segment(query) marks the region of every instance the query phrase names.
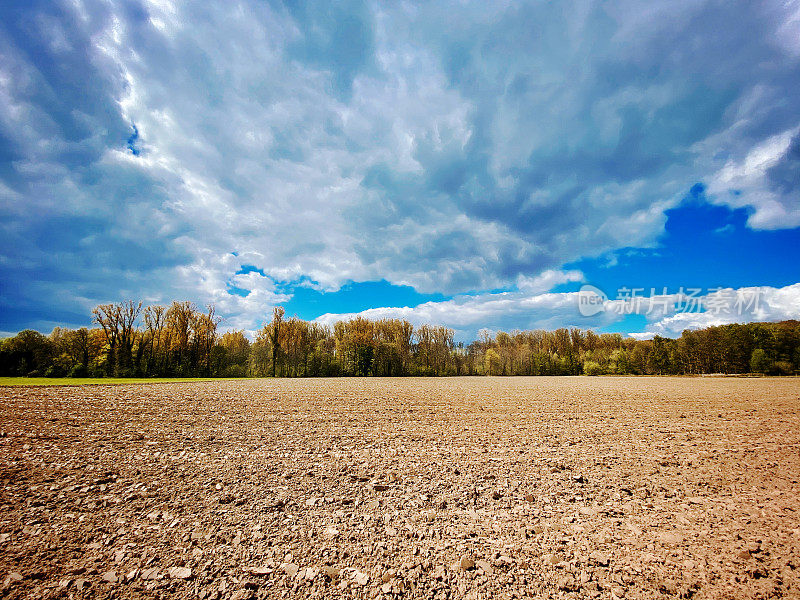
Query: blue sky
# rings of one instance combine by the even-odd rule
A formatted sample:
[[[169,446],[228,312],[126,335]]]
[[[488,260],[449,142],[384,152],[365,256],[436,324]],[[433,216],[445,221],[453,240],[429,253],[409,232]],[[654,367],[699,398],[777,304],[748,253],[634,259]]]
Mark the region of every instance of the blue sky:
[[[216,305],[225,327],[255,331],[278,303],[291,314],[328,323],[357,313],[447,324],[466,340],[480,329],[576,326],[648,336],[724,322],[800,317],[800,102],[800,6],[792,2],[446,2],[424,3],[204,2],[75,0],[12,2],[0,5],[0,332],[89,324],[90,309],[98,303],[137,297],[151,304],[183,299]],[[759,305],[735,313],[701,310],[693,314],[628,312],[613,302],[623,286],[673,294],[691,286],[713,301],[718,287],[740,294],[758,290]],[[588,283],[605,292],[609,303],[600,314],[585,317],[578,309],[579,290]]]

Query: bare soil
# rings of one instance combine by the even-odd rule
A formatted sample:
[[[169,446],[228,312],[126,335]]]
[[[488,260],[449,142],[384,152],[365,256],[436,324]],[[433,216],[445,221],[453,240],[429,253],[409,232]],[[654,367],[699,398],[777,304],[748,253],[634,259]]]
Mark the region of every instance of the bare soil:
[[[272,598],[277,597],[412,598],[800,598],[800,379],[689,378],[452,378],[448,379],[355,379],[257,380],[141,385],[0,389],[0,594],[10,598]]]

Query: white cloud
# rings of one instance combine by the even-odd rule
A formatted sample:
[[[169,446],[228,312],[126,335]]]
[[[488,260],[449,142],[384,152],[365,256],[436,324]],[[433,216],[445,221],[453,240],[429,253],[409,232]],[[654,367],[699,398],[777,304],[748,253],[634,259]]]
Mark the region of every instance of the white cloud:
[[[520,291],[533,294],[548,291],[561,284],[573,282],[580,282],[584,280],[584,274],[577,270],[564,271],[549,269],[534,277],[528,277],[521,274],[517,279],[517,287]]]
[[[788,158],[794,141],[798,134],[800,128],[793,128],[775,135],[754,147],[740,160],[731,159],[711,178],[708,193],[719,202],[737,208],[749,206],[755,209],[747,222],[756,229],[775,229],[800,226],[800,190],[794,189],[783,191],[774,189],[771,185],[769,176],[770,172]]]
[[[749,287],[734,289],[728,288],[704,295],[700,300],[712,308],[703,312],[680,312],[659,318],[649,323],[642,335],[651,337],[656,334],[669,337],[677,337],[684,329],[695,329],[726,324],[757,321],[761,322],[800,319],[800,283],[781,288],[767,287]]]
[[[649,320],[644,331],[630,333],[636,339],[648,339],[654,336],[677,337],[686,329],[696,329],[711,326],[758,321],[776,321],[800,318],[800,283],[781,288],[763,287],[728,288],[697,293],[689,292],[650,296],[649,292],[633,300],[609,299],[604,304],[604,310],[591,317],[581,316],[578,306],[579,292],[547,293],[524,291],[457,296],[451,300],[425,303],[415,307],[387,307],[375,308],[356,313],[322,315],[317,321],[331,326],[336,322],[360,316],[371,319],[395,318],[407,320],[416,325],[424,323],[449,326],[459,332],[460,339],[473,340],[480,329],[487,328],[493,331],[519,329],[551,329],[564,326],[585,329],[597,329],[623,321],[626,315],[645,315]]]

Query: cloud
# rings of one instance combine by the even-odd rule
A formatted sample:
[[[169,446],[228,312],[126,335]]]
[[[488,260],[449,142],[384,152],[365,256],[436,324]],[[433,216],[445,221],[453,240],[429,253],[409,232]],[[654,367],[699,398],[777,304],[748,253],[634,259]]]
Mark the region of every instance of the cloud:
[[[760,287],[748,287],[736,289],[726,288],[712,292],[700,297],[700,301],[706,305],[706,312],[678,312],[668,315],[661,315],[648,324],[644,332],[632,335],[635,337],[646,338],[658,335],[669,337],[678,337],[683,330],[746,322],[761,322],[800,319],[800,283],[780,288],[766,286]]]
[[[335,314],[328,313],[318,317],[315,321],[328,325],[360,316],[373,320],[389,318],[404,319],[417,326],[424,324],[445,325],[454,329],[459,340],[466,341],[474,339],[480,329],[488,328],[492,330],[507,329],[553,329],[564,326],[596,328],[609,324],[617,320],[611,313],[604,313],[592,318],[582,317],[577,310],[577,293],[549,293],[533,295],[515,292],[457,296],[450,300],[424,303],[414,307],[383,307],[370,309],[357,313]]]
[[[584,281],[584,277],[583,273],[577,270],[565,271],[549,269],[534,277],[519,276],[516,283],[519,290],[523,292],[531,293],[535,293],[548,291],[559,285],[567,283]]]
[[[754,210],[747,223],[757,229],[776,229],[800,226],[800,144],[800,129],[796,128],[775,135],[750,150],[741,161],[731,160],[712,178],[708,193],[718,201],[733,207],[751,206]]]
[[[239,2],[235,7],[196,2],[75,0],[70,2],[5,3],[0,9],[0,247],[1,311],[27,315],[19,322],[54,321],[51,298],[58,297],[71,321],[98,302],[133,297],[215,302],[235,326],[254,328],[273,304],[288,299],[287,284],[305,282],[327,291],[351,281],[381,280],[454,296],[453,307],[461,314],[519,306],[517,291],[495,298],[466,293],[500,288],[535,294],[555,283],[580,281],[562,273],[562,266],[578,259],[656,244],[665,224],[664,211],[676,204],[696,181],[707,182],[713,201],[752,208],[751,228],[779,228],[799,225],[797,172],[800,105],[786,100],[800,95],[797,7],[790,3],[629,2],[402,4]],[[554,325],[569,317],[557,295],[533,302],[533,314],[552,304]],[[264,275],[237,276],[242,264],[256,265]]]
[[[458,339],[465,341],[473,340],[480,329],[553,329],[565,326],[596,328],[608,325],[619,320],[619,316],[610,310],[591,317],[582,316],[578,309],[578,292],[553,293],[546,290],[563,283],[583,280],[582,273],[575,271],[564,272],[548,271],[536,278],[520,280],[520,287],[516,291],[458,295],[445,301],[429,301],[414,307],[376,307],[356,313],[326,314],[319,316],[315,321],[331,326],[336,322],[360,316],[373,320],[388,318],[405,319],[417,326],[424,324],[445,325],[456,330]]]
[[[677,337],[686,329],[697,329],[711,326],[759,321],[776,321],[800,318],[800,283],[781,288],[765,287],[724,288],[711,290],[689,290],[663,295],[627,290],[612,296],[603,303],[603,309],[593,316],[583,316],[579,309],[580,292],[555,292],[519,291],[457,296],[450,300],[424,303],[415,307],[388,307],[374,308],[356,313],[326,314],[316,318],[318,322],[331,326],[336,322],[361,316],[372,320],[388,318],[405,319],[415,325],[428,324],[445,325],[456,330],[458,338],[464,341],[475,340],[478,330],[553,329],[560,327],[575,327],[583,329],[598,329],[620,323],[629,315],[646,316],[647,324],[643,331],[629,334],[638,339],[648,339],[654,336]]]

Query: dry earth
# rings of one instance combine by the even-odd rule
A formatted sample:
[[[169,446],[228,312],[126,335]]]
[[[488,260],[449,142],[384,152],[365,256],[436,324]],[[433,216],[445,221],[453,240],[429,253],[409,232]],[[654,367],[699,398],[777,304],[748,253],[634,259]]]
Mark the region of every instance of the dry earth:
[[[271,598],[275,597],[416,598],[734,598],[800,597],[800,380],[708,378],[459,378],[411,379],[258,380],[148,385],[0,389],[0,593],[10,598],[85,597]]]

